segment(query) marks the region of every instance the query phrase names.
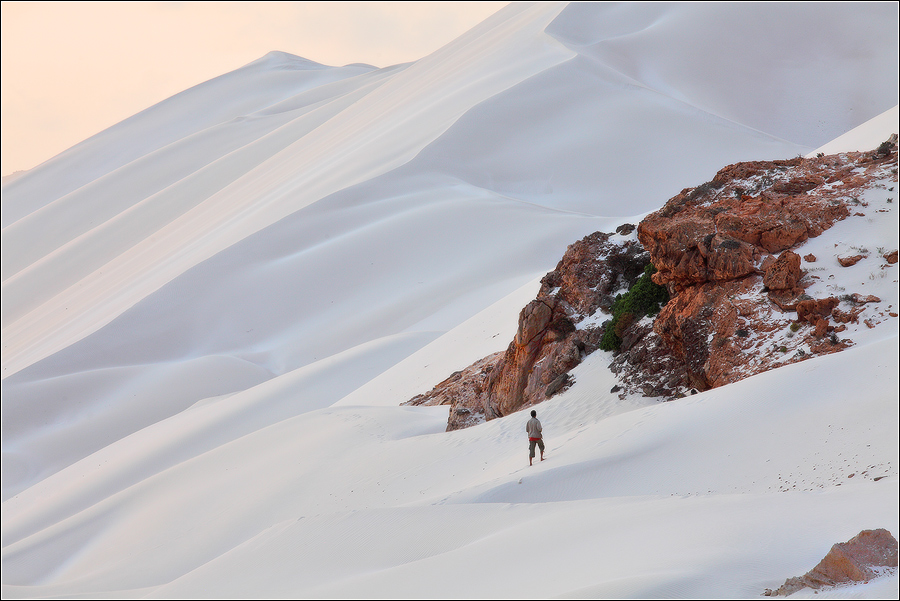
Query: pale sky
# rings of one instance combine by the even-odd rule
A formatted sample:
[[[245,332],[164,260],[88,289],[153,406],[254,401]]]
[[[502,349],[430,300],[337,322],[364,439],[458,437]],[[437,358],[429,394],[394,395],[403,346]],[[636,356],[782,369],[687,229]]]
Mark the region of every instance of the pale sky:
[[[2,175],[31,168],[100,131],[182,90],[237,68],[276,50],[291,53],[323,64],[336,66],[360,62],[382,67],[418,59],[443,46],[509,3],[505,2],[2,2]]]

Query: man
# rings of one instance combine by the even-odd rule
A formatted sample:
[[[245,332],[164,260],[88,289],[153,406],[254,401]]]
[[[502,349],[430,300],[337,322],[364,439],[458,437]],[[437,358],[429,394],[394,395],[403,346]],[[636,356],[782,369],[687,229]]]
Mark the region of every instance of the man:
[[[535,456],[535,446],[539,446],[542,462],[544,459],[544,454],[545,446],[542,439],[542,427],[540,422],[536,416],[536,410],[531,410],[531,418],[526,425],[526,429],[529,439],[529,465],[533,465],[532,461]]]

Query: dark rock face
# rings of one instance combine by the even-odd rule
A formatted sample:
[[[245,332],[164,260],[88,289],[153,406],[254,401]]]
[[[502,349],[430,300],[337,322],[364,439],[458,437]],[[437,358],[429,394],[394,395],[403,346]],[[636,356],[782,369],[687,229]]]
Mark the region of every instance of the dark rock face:
[[[819,564],[803,576],[790,578],[775,591],[768,589],[763,593],[767,596],[787,596],[804,588],[819,589],[823,587],[854,582],[865,582],[877,576],[875,567],[898,567],[898,541],[885,528],[875,530],[864,530],[847,542],[835,544]]]

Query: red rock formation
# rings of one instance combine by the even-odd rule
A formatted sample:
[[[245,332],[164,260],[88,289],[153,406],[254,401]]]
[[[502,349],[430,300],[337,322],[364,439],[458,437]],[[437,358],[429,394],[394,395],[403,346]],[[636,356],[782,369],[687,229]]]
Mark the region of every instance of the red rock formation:
[[[427,393],[410,400],[408,404],[424,405],[451,404],[449,429],[464,427],[474,421],[496,418],[541,401],[566,388],[571,382],[568,372],[597,347],[603,331],[596,325],[579,328],[575,325],[602,307],[610,307],[616,292],[627,289],[642,273],[650,258],[635,240],[598,232],[570,245],[556,269],[544,276],[538,297],[521,310],[516,336],[505,351],[459,372]],[[465,373],[478,384],[466,380]],[[631,230],[620,228],[626,236]]]
[[[485,420],[481,404],[487,381],[503,356],[503,352],[498,352],[481,359],[463,370],[455,372],[442,382],[437,385],[427,394],[419,395],[408,401],[403,405],[450,405],[447,431],[465,428],[478,424]]]
[[[838,263],[843,267],[849,267],[854,265],[858,262],[864,258],[864,255],[858,254],[848,257],[838,257]]]
[[[764,316],[774,309],[798,312],[798,321],[813,326],[803,334],[819,352],[833,352],[847,346],[832,337],[827,345],[817,341],[835,329],[829,322],[839,300],[805,298],[800,257],[789,249],[821,233],[851,213],[847,205],[855,191],[886,162],[895,160],[896,154],[881,155],[872,152],[842,154],[811,159],[798,158],[784,161],[742,163],[725,167],[710,182],[676,195],[660,210],[646,217],[638,226],[638,238],[651,254],[651,261],[657,270],[653,281],[669,288],[671,299],[659,315],[653,327],[664,343],[685,365],[688,385],[700,389],[718,386],[766,370],[783,361],[777,354],[760,355],[760,346],[745,338],[758,339]],[[735,337],[738,330],[747,333],[744,340]]]
[[[796,305],[798,321],[807,321],[814,324],[819,318],[830,316],[839,303],[839,299],[830,296],[829,298],[817,300],[803,300]]]
[[[859,293],[854,293],[849,297],[854,303],[858,304],[873,303],[877,303],[882,302],[880,298],[874,295],[863,295]]]
[[[554,379],[580,363],[584,344],[578,337],[569,335],[575,333],[575,327],[568,315],[570,311],[558,298],[545,297],[531,302],[520,313],[518,330],[514,340],[509,346],[488,384],[485,410],[487,419],[501,416],[547,398],[546,389]]]
[[[762,284],[770,290],[785,291],[791,291],[798,290],[800,280],[802,275],[800,266],[801,262],[799,255],[790,251],[785,251],[766,269]]]
[[[866,582],[877,576],[875,567],[898,567],[898,541],[885,529],[863,531],[847,542],[835,544],[819,564],[803,576],[790,578],[778,589],[774,591],[767,589],[764,594],[768,596],[786,596],[807,587],[814,589],[853,582]]]
[[[851,295],[840,298],[812,299],[803,292],[809,283],[794,247],[851,215],[849,204],[858,204],[859,191],[896,161],[896,145],[876,151],[778,161],[741,163],[725,167],[709,182],[678,194],[637,226],[638,242],[627,238],[634,226],[621,226],[616,235],[597,232],[570,246],[555,270],[545,275],[538,297],[521,311],[517,334],[506,350],[466,369],[408,403],[452,405],[448,430],[499,417],[544,400],[572,383],[568,372],[598,347],[603,327],[579,325],[599,310],[609,312],[616,293],[627,290],[650,261],[657,269],[652,281],[668,288],[670,298],[653,323],[620,317],[615,332],[623,342],[610,367],[622,382],[621,395],[637,392],[669,399],[697,390],[720,386],[809,356],[839,351],[851,343],[835,335],[859,318],[862,302],[879,302]],[[776,336],[796,337],[789,357],[784,342],[772,343]],[[798,316],[792,325],[782,315],[796,311]],[[883,255],[888,263],[896,261],[897,251]],[[839,309],[840,301],[855,305],[846,311]]]

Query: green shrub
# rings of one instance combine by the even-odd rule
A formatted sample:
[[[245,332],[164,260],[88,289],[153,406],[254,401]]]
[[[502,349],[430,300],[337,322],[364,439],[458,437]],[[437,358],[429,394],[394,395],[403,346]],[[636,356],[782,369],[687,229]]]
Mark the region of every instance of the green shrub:
[[[605,328],[604,333],[599,344],[599,349],[606,351],[612,351],[617,350],[621,347],[622,340],[615,332],[615,327],[616,323],[614,319],[608,321],[604,323]]]
[[[650,264],[645,268],[642,277],[623,295],[618,295],[613,303],[611,310],[613,317],[604,324],[605,329],[599,345],[602,350],[611,351],[620,349],[625,329],[646,315],[652,316],[659,312],[661,306],[669,300],[667,289],[652,282],[651,276],[656,271],[654,266]]]

